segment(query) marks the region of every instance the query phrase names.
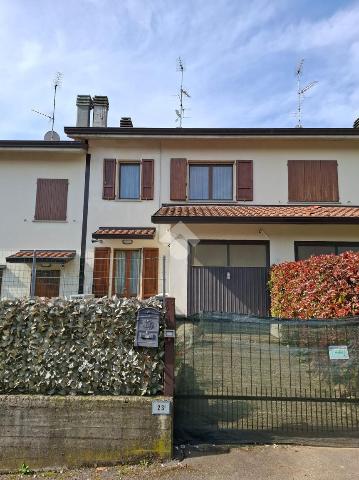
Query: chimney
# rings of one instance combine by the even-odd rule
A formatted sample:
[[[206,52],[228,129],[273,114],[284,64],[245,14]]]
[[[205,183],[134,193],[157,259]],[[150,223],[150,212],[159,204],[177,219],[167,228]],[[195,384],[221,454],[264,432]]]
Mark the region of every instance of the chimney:
[[[109,107],[109,102],[107,96],[94,96],[93,99],[93,127],[107,127],[107,118]]]
[[[77,107],[77,117],[76,126],[79,127],[89,127],[90,125],[90,111],[93,107],[92,104],[92,100],[90,95],[79,95],[78,94],[76,103]]]
[[[132,120],[131,117],[121,117],[120,122],[120,127],[127,128],[132,128],[133,126]]]
[[[358,118],[354,121],[353,128],[359,129],[359,118]]]

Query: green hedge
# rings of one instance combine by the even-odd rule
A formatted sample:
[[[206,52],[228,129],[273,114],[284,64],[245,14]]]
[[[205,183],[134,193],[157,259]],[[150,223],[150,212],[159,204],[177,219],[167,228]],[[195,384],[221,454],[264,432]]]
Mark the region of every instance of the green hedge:
[[[132,299],[104,299],[74,300],[55,299],[51,301],[43,299],[21,299],[0,301],[0,394],[20,393],[57,395],[152,395],[160,393],[163,388],[164,318],[161,314],[160,340],[158,349],[134,348],[137,309],[144,306],[151,306],[161,309],[160,303],[154,299],[143,301]]]

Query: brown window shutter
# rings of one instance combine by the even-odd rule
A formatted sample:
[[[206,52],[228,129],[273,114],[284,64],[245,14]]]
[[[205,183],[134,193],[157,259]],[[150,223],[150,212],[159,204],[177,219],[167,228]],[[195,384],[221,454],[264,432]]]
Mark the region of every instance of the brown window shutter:
[[[109,291],[109,281],[110,263],[110,259],[111,249],[108,247],[99,247],[95,248],[94,255],[93,282],[93,294],[97,297],[107,296]]]
[[[332,202],[339,201],[337,162],[324,160],[292,160],[288,162],[288,200],[295,202]]]
[[[338,173],[338,168],[337,161],[333,160],[331,161],[327,160],[325,161],[320,161],[321,180],[322,178],[321,187],[322,188],[321,195],[322,201],[335,202],[339,202]]]
[[[305,193],[305,173],[304,169],[305,165],[305,161],[294,161],[290,160],[288,163],[288,198],[289,202],[304,201]]]
[[[65,221],[67,216],[68,179],[37,179],[37,185],[36,202],[34,219],[37,220],[60,221]]]
[[[103,166],[103,199],[107,200],[111,200],[115,199],[115,194],[116,172],[116,159],[104,159]]]
[[[237,160],[236,165],[237,175],[236,173],[237,185],[237,193],[236,197],[237,201],[253,201],[253,160]]]
[[[154,159],[142,159],[142,179],[141,200],[153,200],[154,196]]]
[[[143,248],[143,258],[142,281],[142,294],[143,298],[148,298],[157,295],[158,291],[158,275],[159,253],[159,248]]]
[[[176,201],[182,201],[186,200],[187,180],[187,159],[183,158],[172,158],[170,168],[170,199]]]

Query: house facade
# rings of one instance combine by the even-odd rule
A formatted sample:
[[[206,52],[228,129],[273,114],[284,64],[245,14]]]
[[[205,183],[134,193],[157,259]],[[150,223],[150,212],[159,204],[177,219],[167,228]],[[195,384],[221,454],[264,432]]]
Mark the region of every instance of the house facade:
[[[185,314],[208,310],[258,314],[263,315],[268,312],[268,270],[270,265],[323,253],[339,253],[346,250],[359,250],[359,191],[357,187],[359,146],[359,128],[294,129],[220,129],[136,128],[128,118],[122,119],[120,127],[107,127],[108,100],[104,97],[79,96],[77,103],[77,126],[64,128],[72,144],[78,145],[79,151],[70,169],[75,168],[78,175],[76,194],[74,220],[81,217],[81,222],[73,221],[57,236],[55,232],[60,225],[41,224],[40,228],[49,228],[48,241],[42,231],[12,244],[10,227],[8,237],[12,248],[29,249],[41,248],[75,251],[75,257],[65,265],[77,265],[79,279],[69,288],[75,293],[147,297],[165,292],[176,298],[177,313]],[[19,215],[17,226],[19,232],[25,231]],[[0,263],[11,265],[12,260],[7,255]],[[93,109],[93,121],[91,125],[90,114]]]
[[[39,141],[10,141],[2,140],[0,144],[0,192],[1,197],[0,208],[2,222],[0,228],[0,288],[1,296],[10,298],[30,295],[32,257],[35,251],[37,259],[37,275],[35,290],[36,295],[66,296],[78,290],[78,280],[79,260],[81,252],[81,234],[83,218],[83,205],[84,175],[86,159],[86,147],[82,142],[64,141],[55,142]]]

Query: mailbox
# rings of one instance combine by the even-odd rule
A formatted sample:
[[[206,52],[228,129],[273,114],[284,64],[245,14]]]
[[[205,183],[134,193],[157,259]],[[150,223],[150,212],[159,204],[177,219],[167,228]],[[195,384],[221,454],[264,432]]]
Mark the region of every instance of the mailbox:
[[[158,348],[159,327],[160,319],[160,312],[156,309],[151,307],[139,309],[137,315],[136,335],[135,342],[135,346],[142,347]]]

